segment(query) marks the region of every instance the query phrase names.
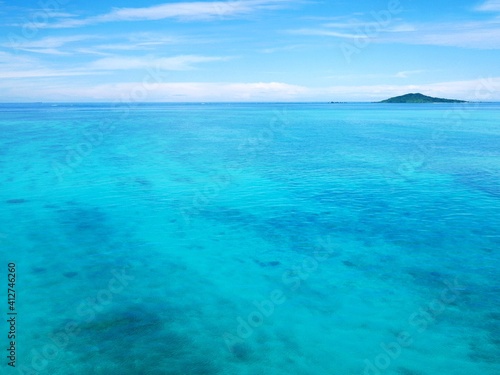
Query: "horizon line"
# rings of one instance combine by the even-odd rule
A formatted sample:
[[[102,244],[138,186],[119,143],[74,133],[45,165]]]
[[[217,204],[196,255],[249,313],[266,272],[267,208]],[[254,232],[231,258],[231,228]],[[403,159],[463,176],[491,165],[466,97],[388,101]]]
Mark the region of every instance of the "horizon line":
[[[0,105],[5,104],[116,104],[120,105],[141,104],[462,104],[485,103],[500,103],[500,100],[496,101],[463,101],[459,103],[434,102],[426,103],[394,103],[379,101],[187,101],[183,102],[181,101],[161,101],[139,102],[132,102],[119,101],[114,101],[0,101]]]

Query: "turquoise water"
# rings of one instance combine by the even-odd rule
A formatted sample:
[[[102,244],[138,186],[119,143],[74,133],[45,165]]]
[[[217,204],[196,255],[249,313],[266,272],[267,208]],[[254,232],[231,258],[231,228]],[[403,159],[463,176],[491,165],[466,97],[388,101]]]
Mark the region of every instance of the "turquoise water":
[[[0,235],[3,276],[9,262],[17,263],[17,369],[1,365],[7,374],[208,374],[308,374],[491,375],[500,373],[500,287],[498,247],[500,243],[500,104],[432,105],[329,104],[29,104],[0,104],[0,146],[1,186]],[[2,336],[1,347],[7,348],[7,338]]]

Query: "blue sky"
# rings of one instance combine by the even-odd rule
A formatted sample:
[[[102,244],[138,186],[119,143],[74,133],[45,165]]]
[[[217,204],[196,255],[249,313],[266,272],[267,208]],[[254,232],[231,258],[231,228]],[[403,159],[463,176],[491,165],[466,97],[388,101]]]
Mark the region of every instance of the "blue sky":
[[[130,0],[98,2],[77,0],[27,0],[15,3],[0,0],[0,101],[329,101],[372,101],[410,92],[421,92],[427,95],[475,100],[500,100],[500,0],[386,0],[334,1],[319,0],[139,1]]]

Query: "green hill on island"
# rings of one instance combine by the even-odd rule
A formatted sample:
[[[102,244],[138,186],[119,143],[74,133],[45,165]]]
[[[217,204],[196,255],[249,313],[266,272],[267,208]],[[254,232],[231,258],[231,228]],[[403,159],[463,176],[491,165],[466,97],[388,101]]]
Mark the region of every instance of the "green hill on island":
[[[379,103],[464,103],[467,101],[453,99],[449,99],[437,98],[424,95],[420,93],[410,93],[401,96],[393,97],[382,101]]]

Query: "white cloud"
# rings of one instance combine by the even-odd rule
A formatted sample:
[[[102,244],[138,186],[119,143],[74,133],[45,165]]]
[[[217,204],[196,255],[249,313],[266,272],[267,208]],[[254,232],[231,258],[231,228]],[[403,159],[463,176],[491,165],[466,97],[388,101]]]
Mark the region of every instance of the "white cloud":
[[[500,12],[500,0],[487,0],[482,4],[476,7],[475,9],[479,11],[487,11]]]
[[[397,18],[391,19],[386,25],[369,18],[364,20],[350,16],[348,17],[338,17],[317,27],[311,28],[303,28],[287,31],[294,34],[317,36],[328,36],[347,39],[369,39],[373,42],[380,43],[397,43],[419,45],[428,45],[460,47],[474,49],[500,49],[500,18],[492,18],[482,21],[478,21],[409,23]],[[492,0],[484,3],[476,9],[487,10],[500,10],[500,0]]]
[[[44,63],[36,58],[3,52],[0,51],[0,79],[15,79],[32,78],[55,77],[63,77],[96,74],[96,72],[92,72],[87,69],[55,69],[48,66]],[[10,80],[7,86],[14,86]],[[32,83],[33,87],[36,83]]]
[[[74,52],[80,54],[94,55],[103,56],[113,56],[113,54],[108,52],[104,52],[99,50],[95,48],[91,48],[79,47],[80,48],[75,48]]]
[[[19,46],[30,48],[57,48],[62,46],[68,43],[77,42],[91,38],[93,36],[85,35],[75,35],[71,36],[53,37],[48,37],[37,40],[38,41],[32,40],[26,40]]]
[[[182,20],[207,20],[246,15],[259,10],[278,8],[292,2],[289,0],[236,0],[234,1],[210,1],[206,2],[198,1],[189,2],[167,3],[149,7],[137,8],[115,8],[109,13],[83,19],[67,19],[51,24],[47,24],[46,27],[59,28],[69,28],[107,22],[126,21],[136,21],[159,20],[171,18]]]
[[[6,52],[0,51],[0,67],[7,65],[5,64],[10,64],[14,66],[25,65],[32,63],[35,61],[34,59],[24,56]]]
[[[95,74],[94,72],[90,72],[75,70],[64,70],[42,69],[36,69],[21,70],[14,70],[2,71],[0,68],[0,79],[9,79],[32,78],[58,77],[90,75]]]
[[[93,70],[110,70],[114,71],[118,70],[158,68],[162,70],[175,70],[177,71],[194,69],[193,64],[207,62],[219,61],[229,59],[226,57],[217,57],[193,55],[182,55],[178,56],[164,58],[142,57],[135,57],[131,58],[123,57],[108,57],[97,60],[88,65],[88,69]]]
[[[17,79],[21,80],[25,78],[62,77],[75,76],[79,76],[95,74],[100,74],[100,72],[93,72],[81,67],[75,68],[56,69],[36,58],[20,55],[22,54],[14,54],[0,51],[0,79]],[[6,86],[17,86],[18,82],[14,85],[9,80]]]
[[[368,20],[362,20],[355,18],[340,17],[333,22],[323,23],[320,27],[308,28],[303,28],[287,31],[290,33],[295,34],[306,35],[327,36],[340,38],[361,39],[373,38],[383,33],[396,33],[416,30],[414,26],[403,22],[399,19],[391,19],[385,24],[378,21]]]
[[[409,32],[416,31],[416,30],[415,26],[407,23],[402,23],[389,28],[385,31],[390,32],[398,33],[401,32]]]
[[[354,31],[358,34],[362,33],[367,34],[371,34],[382,31],[389,32],[410,31],[414,30],[413,26],[407,23],[402,22],[400,19],[392,19],[386,24],[376,21],[364,21],[356,19],[352,19],[347,21],[330,22],[323,25],[323,27],[329,28],[340,29],[347,31],[349,30]]]
[[[59,48],[71,43],[79,42],[90,39],[95,37],[88,35],[74,35],[72,36],[51,37],[47,37],[40,39],[36,40],[26,39],[20,41],[15,47],[18,50],[46,54],[68,54],[66,52],[59,50]],[[11,44],[3,44],[4,47],[11,47]]]
[[[134,94],[140,93],[140,101],[161,101],[165,102],[172,101],[176,102],[183,101],[272,101],[293,101],[308,93],[305,87],[278,82],[230,83],[211,83],[193,82],[171,83],[151,83],[147,86],[141,83],[124,83],[95,85],[81,85],[77,87],[59,84],[46,85],[33,87],[32,84],[20,82],[17,86],[8,86],[9,94],[13,97],[22,97],[28,100],[35,98],[43,98],[47,101],[76,101],[80,100],[89,101],[113,101],[121,98],[125,100],[136,101]],[[0,89],[2,84],[0,81]]]
[[[302,28],[304,29],[290,30],[289,29],[289,33],[294,34],[304,35],[321,36],[329,36],[334,37],[354,39],[361,38],[368,38],[368,36],[363,34],[355,34],[344,32],[333,31],[325,29],[314,29]]]
[[[407,78],[412,75],[419,74],[425,72],[425,70],[413,70],[409,71],[401,71],[395,74],[394,77],[399,78]]]
[[[128,70],[161,71],[184,71],[196,69],[198,64],[228,60],[233,57],[224,56],[181,55],[166,57],[161,57],[150,55],[123,56],[107,54],[103,57],[88,63],[78,62],[63,65],[55,59],[51,61],[47,59],[40,59],[30,55],[4,52],[0,51],[0,79],[12,79],[79,76],[86,75],[97,75],[122,72]],[[28,51],[33,50],[40,54],[46,53],[51,54],[62,54],[55,48],[71,42],[86,39],[88,36],[54,37],[46,38],[36,41],[26,41],[21,50]],[[81,48],[75,48],[75,51],[80,49],[89,54],[100,54],[95,48]]]
[[[394,78],[399,78],[403,79],[410,78],[411,76],[429,72],[430,70],[419,69],[417,70],[411,70],[401,71],[394,73],[362,73],[340,74],[335,74],[324,76],[324,78],[333,80],[337,82],[357,82],[369,80],[386,81],[390,79],[392,82]]]
[[[46,13],[47,16],[53,18],[69,18],[77,16],[74,14],[63,12],[52,11],[47,9],[43,9],[40,11]]]
[[[82,82],[77,85],[71,85],[44,81],[44,85],[34,85],[32,79],[23,80],[11,85],[0,81],[0,89],[11,96],[25,100],[38,100],[42,98],[47,101],[113,101],[119,99],[135,101],[160,101],[164,102],[195,101],[199,102],[238,101],[332,101],[376,101],[411,92],[420,92],[426,95],[474,101],[489,101],[500,100],[500,77],[461,81],[440,82],[420,85],[365,85],[361,86],[347,85],[313,88],[281,82],[226,83],[208,82],[150,82],[147,86],[140,82],[106,84],[94,85]],[[138,95],[139,99],[133,96]]]
[[[317,89],[315,95],[319,95],[332,100],[361,100],[378,101],[393,96],[400,95],[412,92],[420,92],[426,95],[440,97],[473,101],[491,101],[500,99],[500,77],[488,77],[471,80],[439,82],[435,83],[415,85],[393,85],[339,86]]]
[[[307,47],[307,45],[295,44],[294,45],[290,45],[279,47],[267,48],[259,50],[259,52],[269,54],[277,52],[286,51],[288,51],[300,49],[306,47]]]
[[[43,54],[56,55],[67,55],[68,53],[60,51],[60,50],[53,48],[18,48],[26,52],[30,52]]]
[[[415,26],[415,31],[403,32],[392,34],[384,34],[379,36],[376,41],[380,43],[399,43],[425,45],[447,46],[460,47],[474,49],[496,49],[500,48],[500,20],[489,20],[491,21],[475,22],[449,23],[419,24]]]
[[[160,35],[131,35],[126,37],[126,42],[109,43],[91,46],[93,47],[87,51],[93,51],[97,54],[102,54],[102,51],[116,51],[123,50],[121,51],[142,50],[152,50],[160,46],[172,44],[177,44],[182,42],[186,43],[189,39],[179,37]]]

